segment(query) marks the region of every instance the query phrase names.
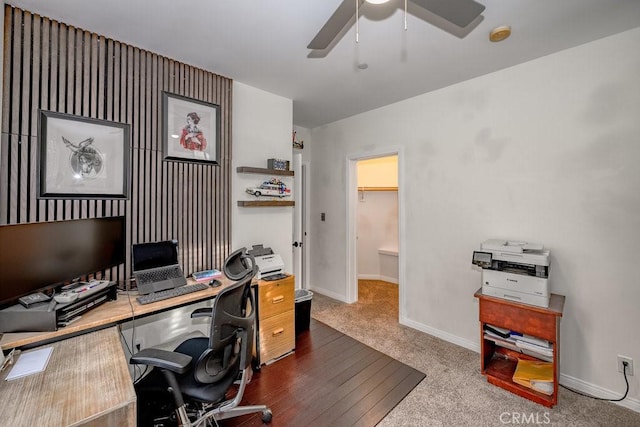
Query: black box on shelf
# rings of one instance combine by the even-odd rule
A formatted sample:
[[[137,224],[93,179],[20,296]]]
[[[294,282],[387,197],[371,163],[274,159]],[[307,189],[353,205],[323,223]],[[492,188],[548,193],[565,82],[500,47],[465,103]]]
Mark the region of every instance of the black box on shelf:
[[[289,169],[290,162],[287,160],[271,158],[272,159],[268,159],[268,169],[279,170],[288,171]]]
[[[76,318],[86,312],[108,301],[117,299],[117,282],[111,282],[109,286],[85,298],[78,299],[70,303],[62,304],[58,303],[53,310],[50,307],[50,302],[45,302],[31,305],[27,308],[20,304],[16,304],[7,308],[0,310],[0,333],[21,332],[45,332],[56,331],[58,327],[69,323]]]

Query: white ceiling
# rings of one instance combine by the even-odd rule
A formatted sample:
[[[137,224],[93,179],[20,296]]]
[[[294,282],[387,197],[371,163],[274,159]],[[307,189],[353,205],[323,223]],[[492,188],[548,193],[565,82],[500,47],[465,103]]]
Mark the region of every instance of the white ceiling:
[[[359,22],[359,43],[355,43],[355,24],[330,49],[318,58],[308,57],[319,54],[305,48],[342,0],[9,0],[10,4],[210,71],[293,100],[294,125],[312,128],[555,52],[640,26],[640,0],[476,0],[486,6],[482,19],[469,34],[462,38],[438,27],[445,25],[435,17],[417,9],[409,2],[408,31],[404,31],[403,0],[395,0],[389,5],[363,5]],[[490,29],[502,25],[511,25],[514,34],[505,41],[495,44],[488,40]],[[369,64],[365,71],[356,67],[363,63]],[[593,64],[605,69],[612,64]]]

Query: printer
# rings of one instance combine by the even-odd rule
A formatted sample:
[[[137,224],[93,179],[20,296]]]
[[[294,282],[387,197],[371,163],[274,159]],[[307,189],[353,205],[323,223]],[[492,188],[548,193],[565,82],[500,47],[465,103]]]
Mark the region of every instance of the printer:
[[[541,307],[548,307],[550,299],[549,273],[550,261],[550,252],[540,244],[493,239],[481,243],[480,251],[474,251],[472,263],[482,268],[482,294],[510,300]]]
[[[284,263],[280,255],[276,254],[269,248],[264,248],[263,245],[253,245],[252,249],[247,252],[253,255],[258,267],[258,272],[255,277],[258,279],[263,279],[267,280],[272,277],[277,278],[283,277],[284,267]]]

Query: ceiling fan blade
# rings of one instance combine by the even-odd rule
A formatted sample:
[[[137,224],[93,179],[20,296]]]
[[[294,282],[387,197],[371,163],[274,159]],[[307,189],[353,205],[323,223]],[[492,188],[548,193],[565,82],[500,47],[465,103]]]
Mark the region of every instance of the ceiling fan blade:
[[[336,37],[356,14],[355,0],[344,0],[338,7],[307,47],[309,49],[319,50],[326,49]],[[361,4],[366,0],[357,0]]]
[[[484,11],[485,6],[473,0],[410,0],[410,1],[434,14],[439,16],[448,21],[462,28],[466,27]]]

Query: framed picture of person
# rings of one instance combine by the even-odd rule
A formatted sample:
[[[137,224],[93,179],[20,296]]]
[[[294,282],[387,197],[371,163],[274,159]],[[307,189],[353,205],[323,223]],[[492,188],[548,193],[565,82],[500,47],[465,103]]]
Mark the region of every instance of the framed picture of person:
[[[220,109],[218,105],[173,94],[163,91],[163,138],[164,160],[205,163],[219,165],[220,135]]]
[[[37,189],[38,198],[45,199],[129,199],[130,141],[130,126],[127,124],[55,112],[40,110],[38,138],[38,151],[39,155]]]

